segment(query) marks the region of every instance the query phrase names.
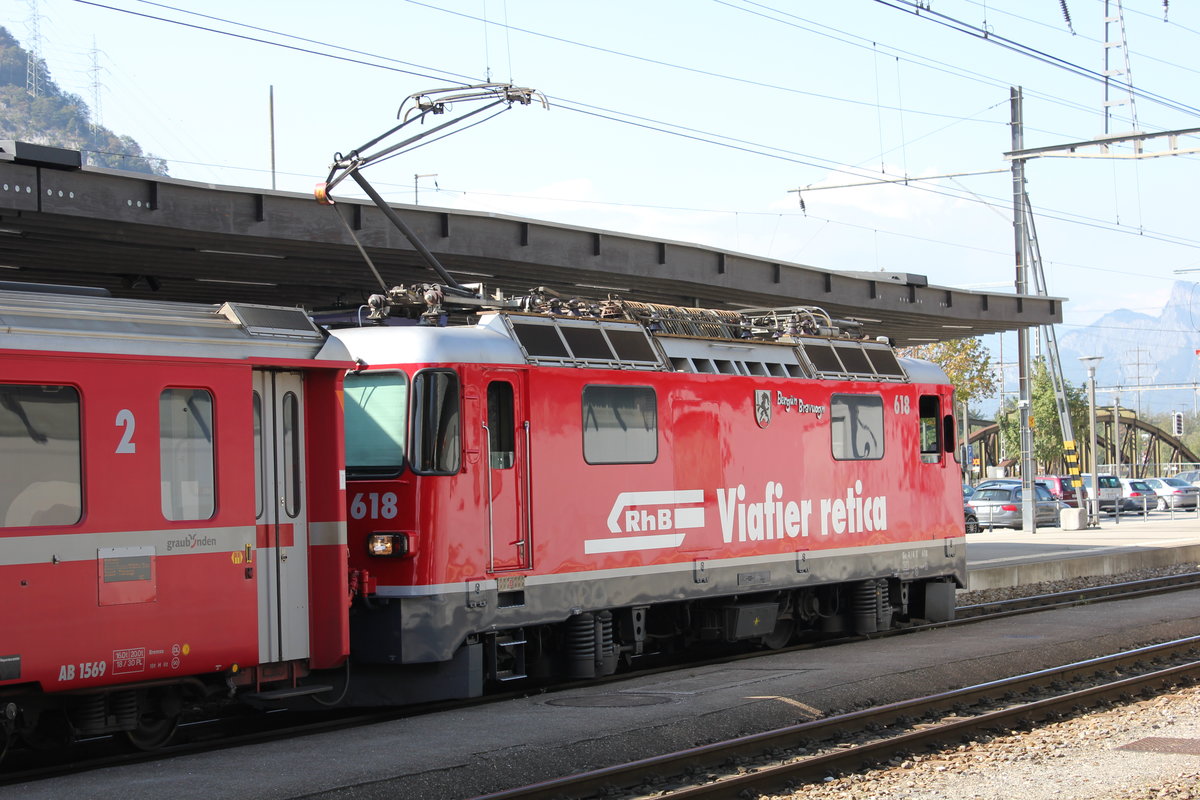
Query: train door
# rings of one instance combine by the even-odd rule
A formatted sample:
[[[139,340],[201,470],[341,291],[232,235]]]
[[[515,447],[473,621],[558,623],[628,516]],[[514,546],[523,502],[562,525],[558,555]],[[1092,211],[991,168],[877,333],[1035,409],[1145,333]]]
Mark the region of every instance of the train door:
[[[532,568],[529,459],[530,449],[525,373],[514,370],[485,369],[484,374],[486,409],[483,427],[487,469],[486,483],[489,545],[489,572]]]
[[[257,544],[256,564],[259,605],[259,656],[262,663],[306,658],[309,654],[308,593],[308,536],[305,486],[304,419],[302,375],[297,372],[255,370],[254,376],[253,409],[254,416]]]

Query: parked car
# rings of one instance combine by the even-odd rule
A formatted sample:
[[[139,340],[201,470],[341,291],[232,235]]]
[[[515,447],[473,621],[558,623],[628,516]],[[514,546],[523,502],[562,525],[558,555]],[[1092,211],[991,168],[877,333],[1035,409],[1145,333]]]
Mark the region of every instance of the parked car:
[[[1122,486],[1118,477],[1111,475],[1097,475],[1098,489],[1099,509],[1103,511],[1116,512],[1118,504],[1122,502]],[[1092,490],[1092,475],[1081,475],[1085,499],[1090,499]]]
[[[1143,480],[1120,478],[1123,493],[1122,511],[1128,511],[1143,512],[1156,507],[1158,498],[1153,488]]]
[[[1022,486],[1022,479],[1018,477],[1006,477],[1004,478],[995,478],[984,480],[975,486],[975,491],[985,488],[1000,486]],[[1041,479],[1035,479],[1034,483],[1039,483]]]
[[[996,486],[1021,485],[1021,478],[994,478],[987,479],[975,485],[975,491],[977,492],[982,489]]]
[[[1171,508],[1184,508],[1195,509],[1200,498],[1200,488],[1177,477],[1169,478],[1147,478],[1143,481],[1152,488],[1157,496],[1157,509],[1164,510]]]
[[[1044,485],[1048,488],[1053,497],[1070,507],[1079,507],[1078,497],[1073,483],[1074,478],[1067,476],[1036,476],[1035,481]]]
[[[1175,477],[1185,481],[1194,485],[1200,486],[1200,470],[1189,470],[1181,472],[1174,476]]]
[[[968,505],[975,513],[981,527],[1010,527],[1018,530],[1023,527],[1023,489],[1018,482],[1009,481],[1005,483],[998,482],[977,488]],[[1052,496],[1047,488],[1039,483],[1033,487],[1036,494],[1035,511],[1035,523],[1039,526],[1050,526],[1058,523],[1061,504]]]
[[[964,503],[974,494],[975,488],[966,482],[962,484],[963,497]]]
[[[977,516],[973,510],[964,499],[964,526],[966,534],[978,533],[981,529]]]

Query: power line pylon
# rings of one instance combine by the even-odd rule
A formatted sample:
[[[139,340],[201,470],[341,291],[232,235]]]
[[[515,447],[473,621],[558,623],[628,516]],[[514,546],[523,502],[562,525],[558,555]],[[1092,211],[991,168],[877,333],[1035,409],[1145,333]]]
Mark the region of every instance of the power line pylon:
[[[30,32],[30,39],[27,50],[27,93],[34,98],[41,96],[45,88],[43,84],[44,64],[41,56],[42,48],[42,40],[40,30],[41,17],[39,8],[38,0],[28,0],[30,15],[27,25]]]
[[[1103,89],[1104,135],[1112,134],[1112,109],[1118,106],[1127,106],[1132,133],[1139,131],[1132,81],[1122,2],[1118,0],[1105,0],[1104,9],[1104,36],[1102,44],[1104,52]],[[1120,49],[1120,57],[1123,69],[1113,66],[1114,52]],[[1124,90],[1124,99],[1113,99],[1121,90]],[[1111,13],[1114,4],[1116,14]],[[1118,39],[1113,38],[1114,32],[1118,35]],[[1119,77],[1120,81],[1113,80]]]

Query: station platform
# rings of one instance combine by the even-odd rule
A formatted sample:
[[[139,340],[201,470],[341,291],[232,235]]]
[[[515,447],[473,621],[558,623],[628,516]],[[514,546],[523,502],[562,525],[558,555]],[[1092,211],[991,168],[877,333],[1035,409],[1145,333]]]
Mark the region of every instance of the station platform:
[[[394,800],[399,797],[463,800],[552,778],[792,725],[824,716],[977,684],[1200,632],[1200,589],[1121,602],[1119,614],[1106,602],[1053,610],[958,627],[928,629],[897,637],[865,637],[833,647],[762,654],[753,659],[694,666],[669,673],[632,673],[617,683],[585,684],[554,692],[535,692],[497,702],[269,742],[99,770],[0,788],[0,796],[31,800],[119,797],[123,800]],[[994,532],[973,535],[972,553],[982,570],[1019,569],[1010,559],[1050,559],[1046,563],[1108,557],[1133,558],[1141,551],[1176,557],[1199,538],[1196,519],[1169,521],[1105,523],[1100,530],[1066,532],[1051,528],[1032,534]],[[1113,731],[1111,759],[1124,758],[1116,747],[1133,737]],[[1156,735],[1182,737],[1166,719]],[[1186,754],[1162,769],[1187,770]]]
[[[1055,527],[1040,527],[1034,532],[998,529],[967,535],[968,591],[990,589],[1083,577],[1112,575],[1189,563],[1200,566],[1200,513],[1191,511],[1151,512],[1147,515],[1102,516],[1098,527],[1070,531]]]

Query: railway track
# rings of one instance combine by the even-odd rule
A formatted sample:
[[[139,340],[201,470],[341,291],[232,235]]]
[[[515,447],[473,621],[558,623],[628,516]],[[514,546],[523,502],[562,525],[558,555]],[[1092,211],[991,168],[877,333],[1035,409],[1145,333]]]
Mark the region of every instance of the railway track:
[[[1200,571],[1172,575],[1039,595],[1034,595],[980,604],[956,607],[956,619],[942,625],[951,625],[977,621],[981,618],[993,619],[1040,610],[1106,601],[1126,599],[1191,589],[1200,588]]]
[[[686,799],[749,796],[790,791],[801,784],[874,765],[903,754],[942,748],[991,731],[1026,726],[1129,698],[1200,680],[1200,637],[1191,637],[979,685],[872,708],[483,796],[475,800],[552,800],[565,797]]]
[[[528,694],[528,689],[487,696],[479,700],[441,703],[425,706],[365,712],[359,711],[263,714],[249,713],[230,719],[205,719],[182,726],[173,744],[152,752],[130,752],[109,736],[80,743],[63,752],[13,750],[0,773],[0,786],[39,780],[97,769],[191,755],[213,749],[242,746],[274,740],[333,731],[488,702],[499,702]],[[875,637],[905,634],[936,627],[971,624],[1025,613],[1200,588],[1200,576],[1197,572],[959,607],[956,621],[914,626],[871,635]],[[689,662],[690,667],[731,663],[785,651],[837,645],[833,640],[771,651],[760,650]],[[666,674],[680,668],[681,664],[673,663],[596,680],[553,687],[553,691],[617,683],[632,675]]]

